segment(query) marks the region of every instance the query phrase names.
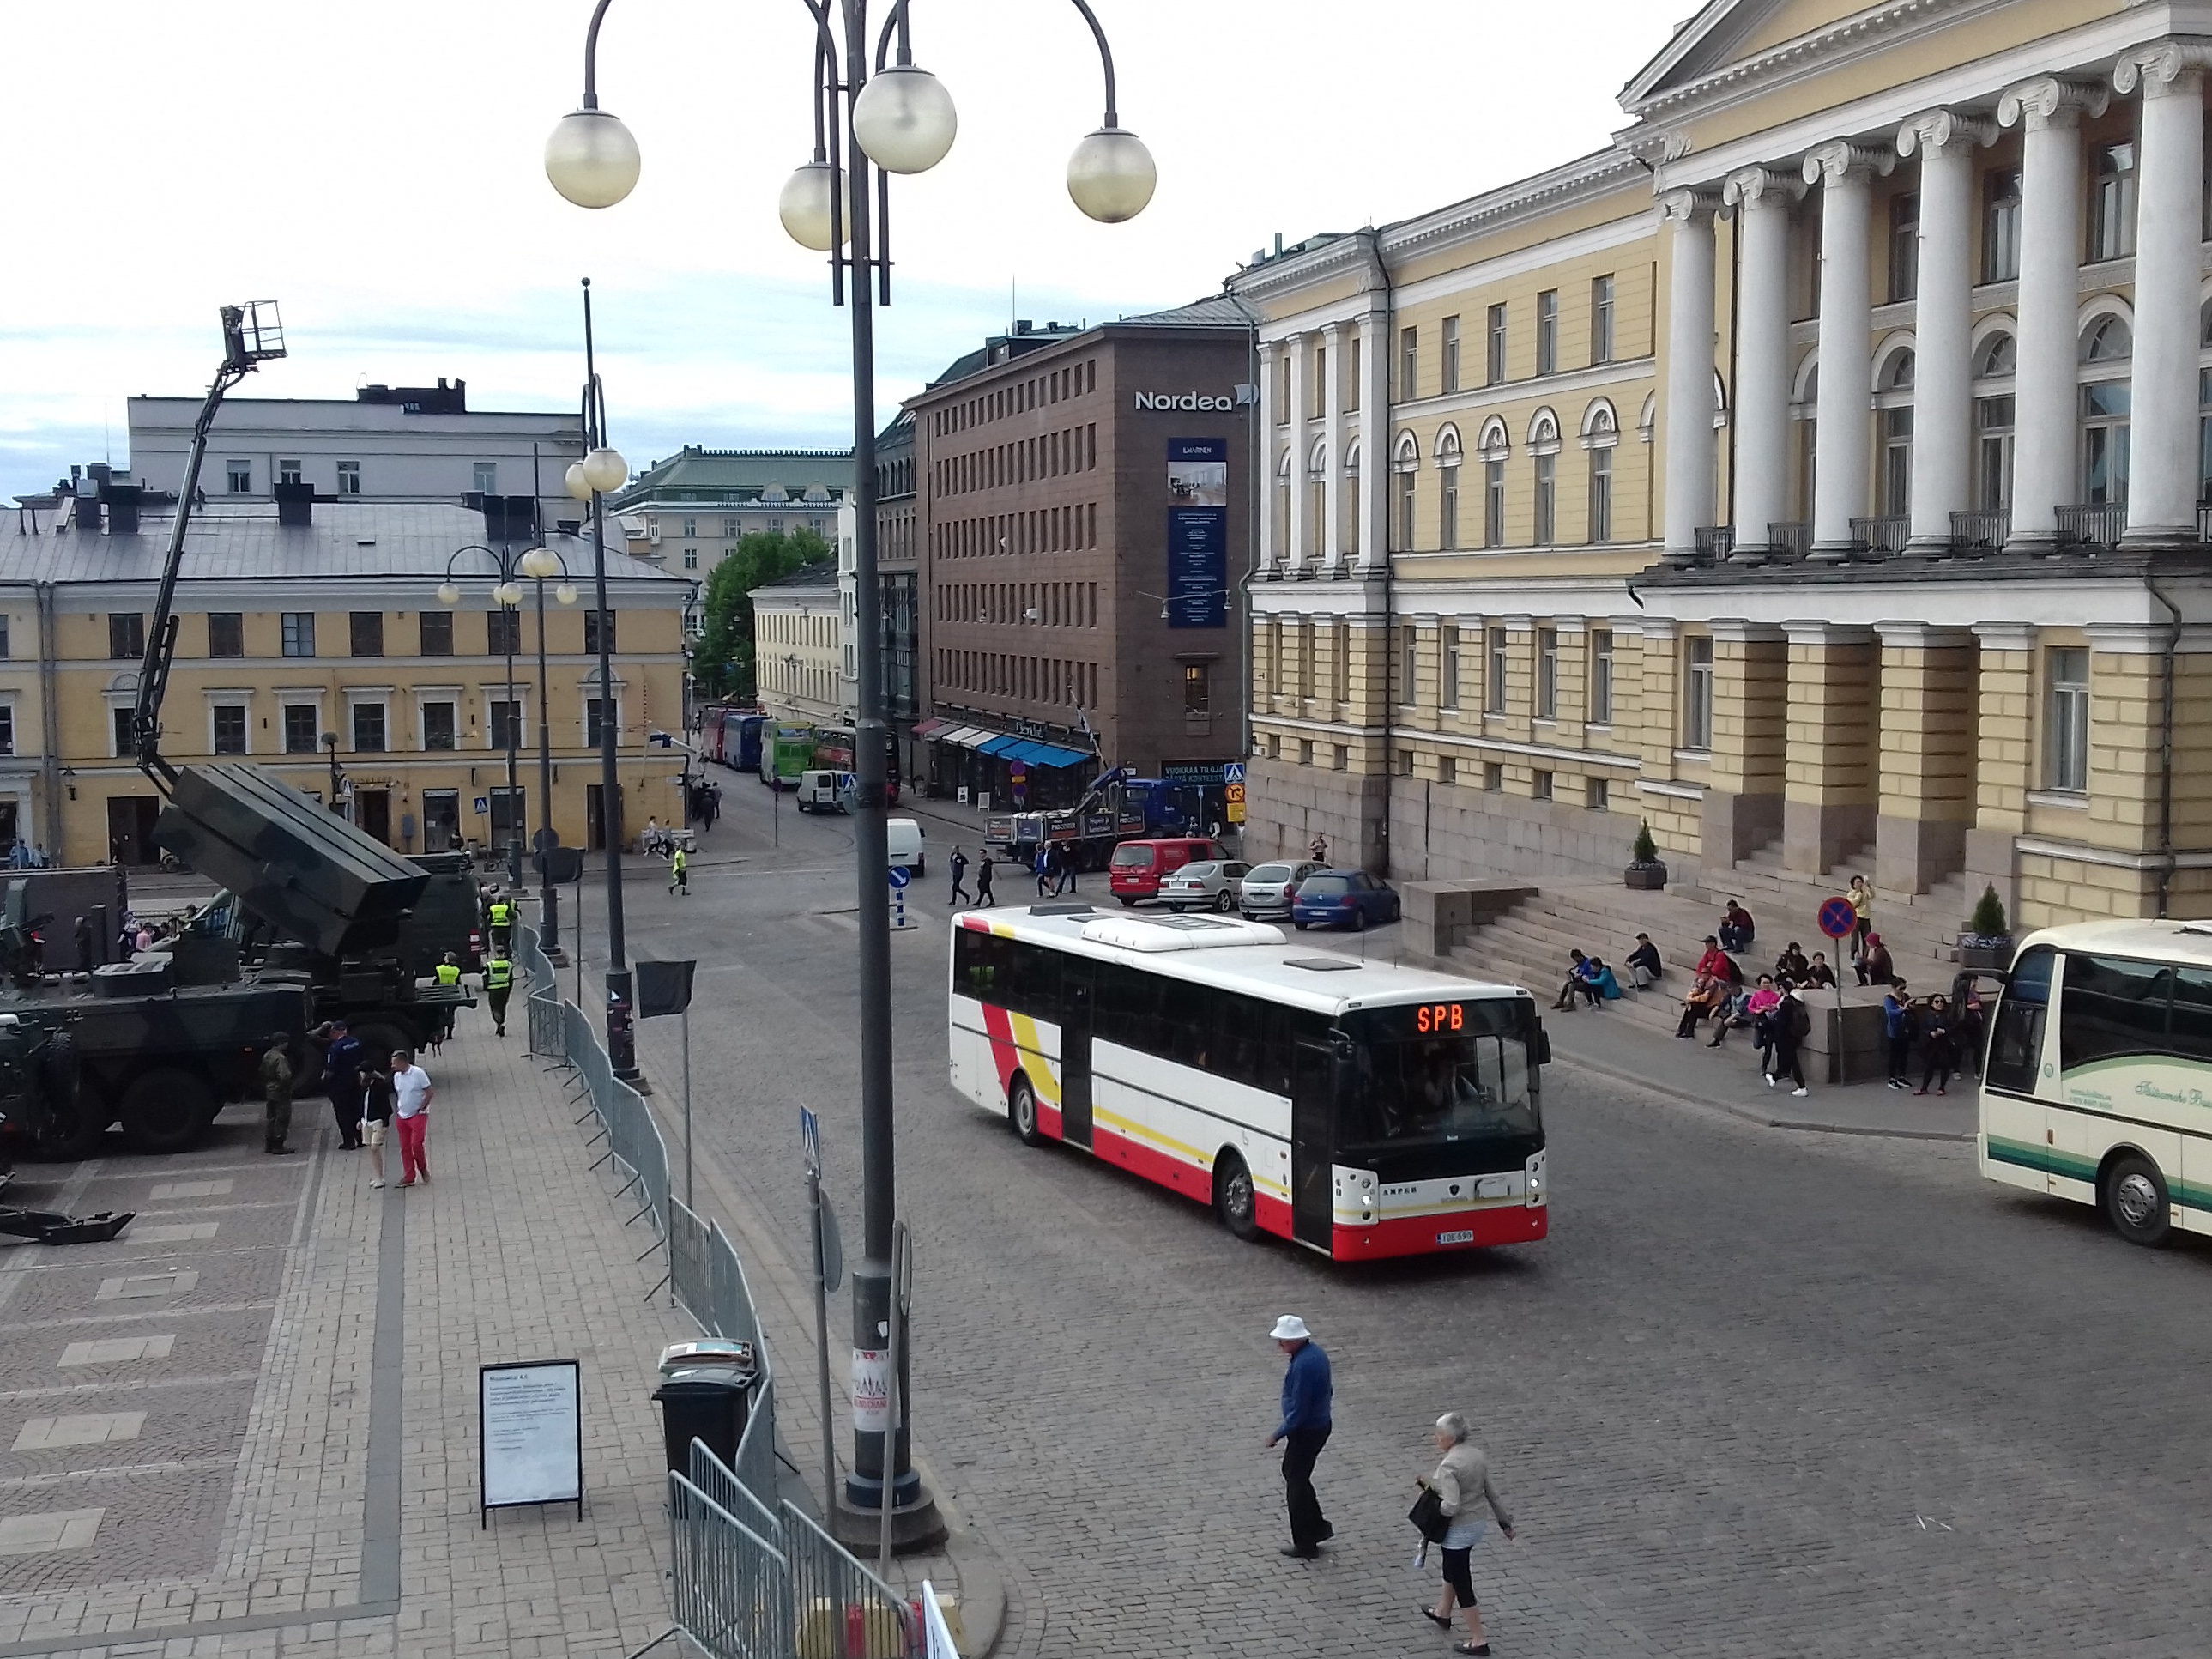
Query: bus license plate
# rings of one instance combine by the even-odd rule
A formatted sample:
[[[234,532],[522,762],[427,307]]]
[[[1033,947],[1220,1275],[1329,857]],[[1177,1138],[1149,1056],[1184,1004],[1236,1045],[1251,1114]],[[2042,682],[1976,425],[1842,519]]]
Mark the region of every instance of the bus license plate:
[[[1466,1229],[1439,1232],[1437,1236],[1437,1243],[1441,1246],[1472,1243],[1474,1239],[1473,1229]]]

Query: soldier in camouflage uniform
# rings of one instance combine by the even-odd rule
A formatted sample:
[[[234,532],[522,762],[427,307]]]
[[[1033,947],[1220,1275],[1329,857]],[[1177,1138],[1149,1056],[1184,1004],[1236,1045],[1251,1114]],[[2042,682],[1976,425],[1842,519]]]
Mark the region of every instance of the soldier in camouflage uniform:
[[[271,1035],[262,1060],[260,1070],[265,1100],[264,1152],[272,1155],[289,1155],[296,1151],[287,1145],[291,1119],[295,1073],[289,1056],[289,1038],[282,1031]]]

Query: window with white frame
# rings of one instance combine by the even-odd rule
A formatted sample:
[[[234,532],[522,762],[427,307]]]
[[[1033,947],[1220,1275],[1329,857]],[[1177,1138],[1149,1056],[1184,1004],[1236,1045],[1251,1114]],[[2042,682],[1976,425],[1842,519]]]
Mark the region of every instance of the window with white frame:
[[[2133,253],[2136,246],[2136,149],[2132,141],[2093,145],[2090,156],[2090,191],[2087,260],[2094,263],[2123,258]]]
[[[2045,787],[2056,791],[2081,793],[2087,790],[2089,729],[2089,653],[2086,647],[2052,647],[2045,654],[2047,683]]]
[[[1455,314],[1442,319],[1440,338],[1442,390],[1444,393],[1456,392],[1460,388],[1460,318]]]
[[[1462,631],[1457,623],[1442,624],[1440,631],[1439,700],[1441,708],[1455,711],[1461,705],[1462,664]]]
[[[1508,308],[1504,303],[1490,306],[1487,311],[1486,359],[1486,383],[1490,386],[1503,385],[1507,378],[1508,354]]]
[[[15,739],[15,708],[12,702],[0,700],[0,756],[13,757],[16,752]]]
[[[249,723],[247,705],[238,701],[210,704],[210,753],[218,756],[244,756],[249,750]]]
[[[387,750],[388,741],[386,707],[383,702],[360,701],[352,703],[349,712],[352,729],[352,750],[358,753],[380,753]]]
[[[1439,471],[1439,507],[1438,548],[1455,550],[1459,545],[1459,483],[1462,453],[1456,432],[1448,430],[1439,445],[1437,458]]]
[[[1535,718],[1549,720],[1556,720],[1558,713],[1559,637],[1557,629],[1547,627],[1537,629],[1535,649]]]
[[[1341,526],[1341,544],[1347,555],[1357,556],[1361,550],[1362,489],[1360,447],[1355,442],[1347,451],[1340,494],[1344,509],[1344,521]]]
[[[1713,641],[1709,636],[1693,636],[1684,641],[1684,673],[1682,738],[1684,748],[1705,751],[1711,748],[1714,669]]]
[[[1984,177],[1982,281],[1990,283],[2014,280],[2019,276],[2022,172],[2017,167],[1991,170]]]
[[[1614,358],[1614,328],[1615,280],[1612,274],[1594,277],[1591,285],[1590,362],[1595,366],[1610,363]]]
[[[1556,417],[1549,409],[1540,410],[1531,425],[1529,435],[1533,463],[1534,502],[1534,544],[1540,546],[1553,545],[1557,538],[1557,462],[1560,446],[1559,429]]]
[[[1390,673],[1397,702],[1410,707],[1415,702],[1415,681],[1417,660],[1417,630],[1414,623],[1404,623],[1393,630]]]
[[[252,471],[251,460],[243,459],[230,459],[226,463],[227,488],[229,494],[251,494],[252,489]]]
[[[472,471],[473,475],[472,489],[486,495],[496,494],[498,489],[497,475],[497,463],[480,460],[473,463]]]
[[[1536,372],[1539,376],[1557,373],[1559,314],[1558,290],[1553,289],[1540,292],[1536,298]]]
[[[1592,725],[1610,725],[1613,717],[1613,635],[1610,629],[1592,629],[1589,635],[1589,653],[1587,720]]]
[[[1878,490],[1881,513],[1893,517],[1909,514],[1914,418],[1913,392],[1917,363],[1914,352],[1909,348],[1894,351],[1883,365],[1876,398],[1879,439]]]
[[[2127,501],[2131,441],[2131,331],[2124,318],[2108,314],[2094,320],[2081,337],[2081,501],[2089,505],[2121,506]]]
[[[1489,714],[1502,714],[1506,711],[1508,678],[1510,668],[1508,631],[1503,626],[1492,626],[1486,630],[1486,657],[1484,712]]]
[[[1920,198],[1917,192],[1902,192],[1889,198],[1888,287],[1887,300],[1893,303],[1911,300],[1917,296]]]
[[[1409,551],[1414,549],[1418,501],[1417,474],[1412,465],[1402,463],[1397,475],[1399,532],[1399,550]]]
[[[1419,397],[1419,341],[1417,327],[1408,326],[1400,330],[1400,374],[1398,396],[1401,401],[1412,401]]]
[[[277,482],[281,484],[297,486],[302,482],[302,464],[299,459],[280,459],[277,462]]]
[[[319,747],[319,709],[317,702],[287,702],[281,710],[284,752],[291,754],[313,754]]]
[[[1617,418],[1610,404],[1601,401],[1593,406],[1585,417],[1583,440],[1588,461],[1587,540],[1594,544],[1611,541],[1613,533],[1613,455],[1619,441]]]
[[[1992,333],[1976,351],[1974,362],[1975,499],[1978,507],[1984,512],[2001,512],[2009,508],[2012,489],[2015,410],[2011,382],[2016,368],[2016,343],[2011,332]]]
[[[337,493],[342,495],[358,495],[362,494],[361,463],[357,460],[342,460],[337,463]]]
[[[448,698],[422,702],[421,708],[422,727],[422,746],[426,750],[451,751],[457,748],[457,705]]]

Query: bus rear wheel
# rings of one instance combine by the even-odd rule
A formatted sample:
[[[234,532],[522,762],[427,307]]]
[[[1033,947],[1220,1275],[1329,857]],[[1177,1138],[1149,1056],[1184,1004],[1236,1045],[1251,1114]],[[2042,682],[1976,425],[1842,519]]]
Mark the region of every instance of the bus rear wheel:
[[[1042,1129],[1037,1102],[1034,1089],[1026,1077],[1017,1075],[1009,1093],[1009,1118],[1017,1134],[1026,1146],[1035,1146],[1043,1145],[1047,1139]]]
[[[2103,1197],[2106,1212],[2116,1231],[2129,1242],[2147,1247],[2156,1247],[2165,1243],[2172,1224],[2167,1187],[2155,1164],[2140,1153],[2127,1153],[2116,1160],[2106,1175]]]
[[[1239,1154],[1229,1151],[1217,1159],[1214,1173],[1214,1208],[1224,1226],[1238,1239],[1249,1243],[1257,1239],[1261,1231],[1257,1218],[1255,1191],[1249,1169]]]

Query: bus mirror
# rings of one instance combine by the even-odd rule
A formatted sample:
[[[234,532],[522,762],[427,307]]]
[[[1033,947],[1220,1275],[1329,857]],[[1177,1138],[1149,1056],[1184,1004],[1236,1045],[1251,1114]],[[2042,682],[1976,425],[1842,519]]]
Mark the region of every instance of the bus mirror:
[[[1534,1063],[1540,1066],[1550,1064],[1553,1059],[1547,1030],[1540,1018],[1536,1020],[1531,1044],[1531,1056]]]

